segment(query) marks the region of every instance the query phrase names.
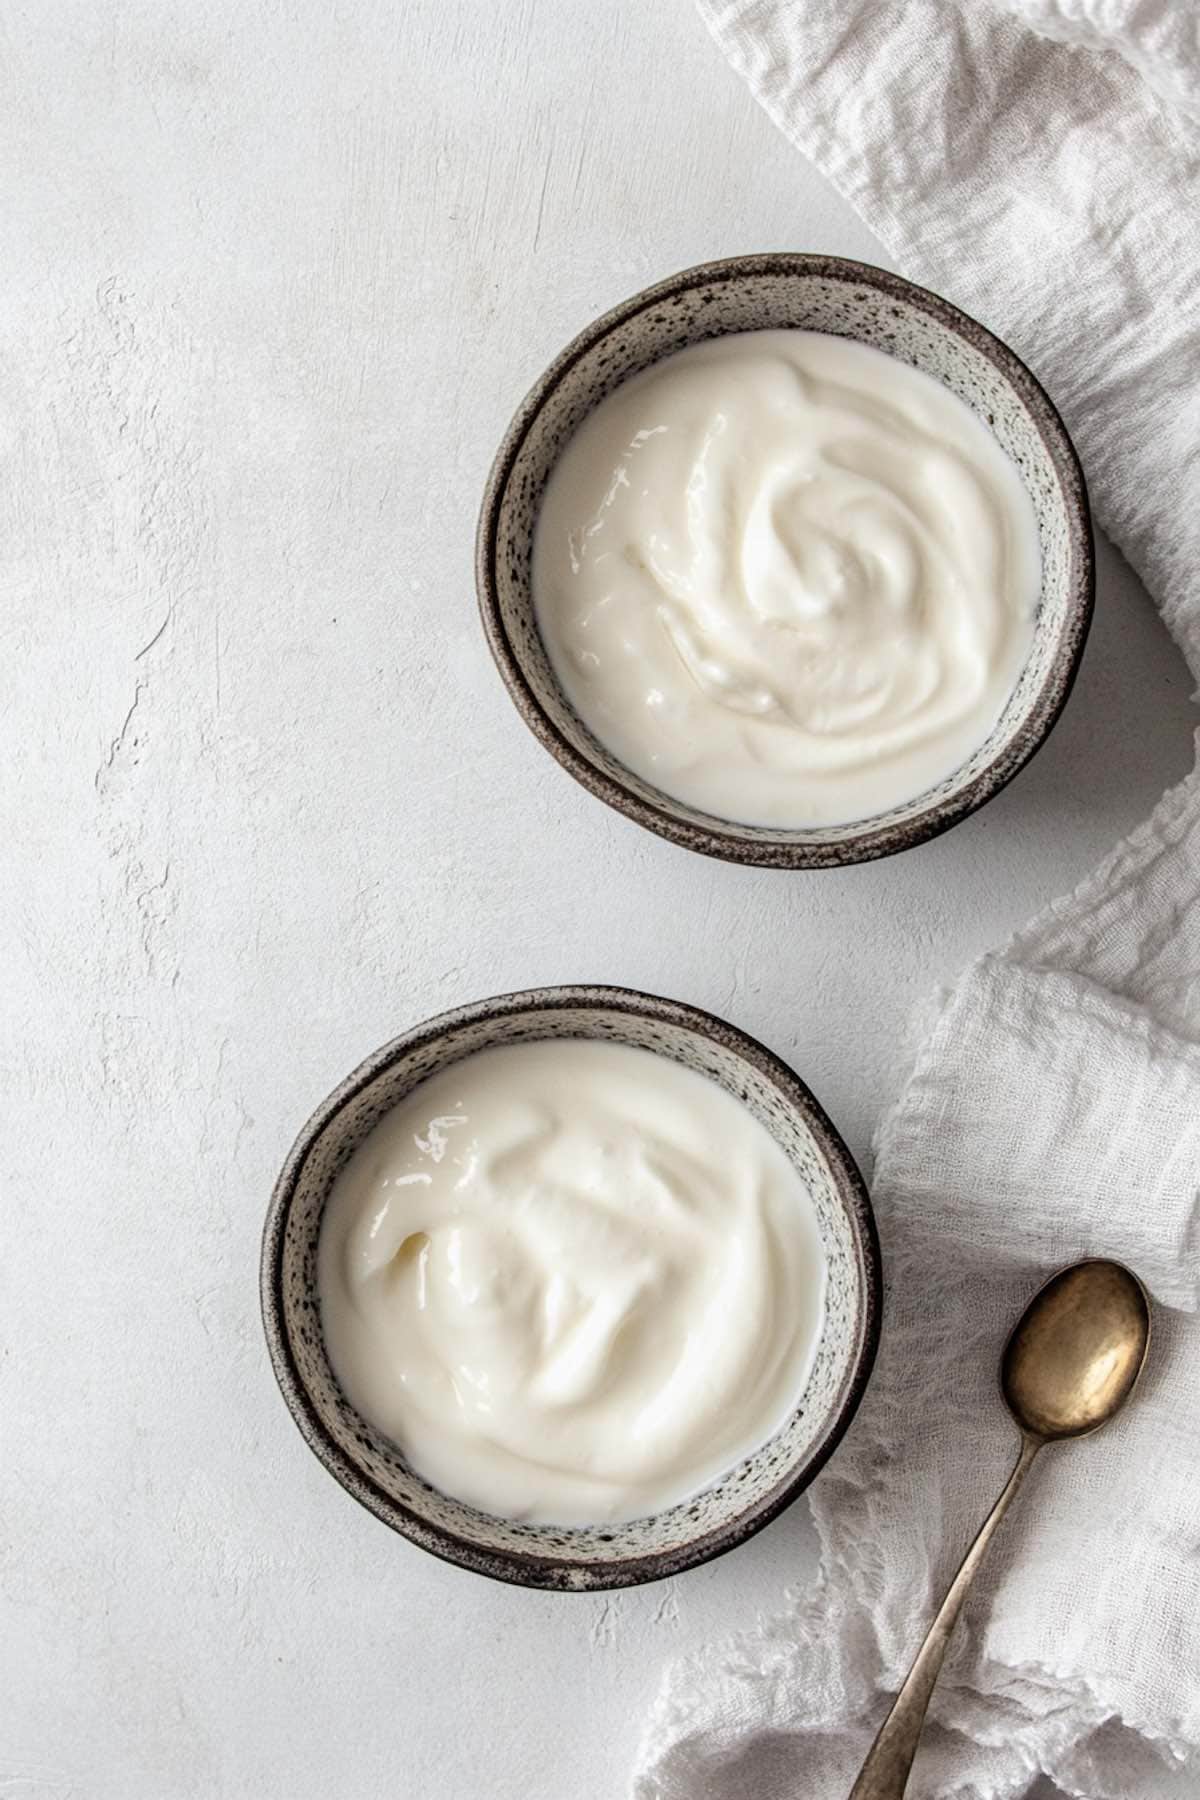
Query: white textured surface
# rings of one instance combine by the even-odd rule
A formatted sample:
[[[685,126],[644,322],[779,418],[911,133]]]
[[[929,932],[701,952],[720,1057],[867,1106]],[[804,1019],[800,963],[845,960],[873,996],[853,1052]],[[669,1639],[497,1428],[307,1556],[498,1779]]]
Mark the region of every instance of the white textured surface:
[[[471,534],[492,447],[522,390],[575,327],[643,282],[693,260],[746,248],[810,247],[880,258],[869,236],[760,114],[684,5],[433,3],[262,6],[78,0],[8,16],[0,81],[3,755],[3,1247],[0,1251],[0,1784],[26,1800],[383,1800],[553,1800],[618,1794],[664,1658],[749,1619],[813,1566],[803,1507],[729,1559],[665,1587],[587,1601],[506,1591],[424,1558],[348,1502],[306,1451],[270,1383],[257,1316],[257,1237],[272,1173],[311,1104],[365,1051],[435,1007],[506,987],[567,978],[627,981],[722,1009],[796,1063],[861,1151],[891,1086],[899,1034],[914,999],[1087,871],[1189,765],[1188,676],[1131,575],[1102,553],[1100,617],[1076,697],[1047,751],[982,815],[907,858],[841,874],[789,878],[699,862],[608,814],[551,765],[513,714],[479,640],[471,591]]]

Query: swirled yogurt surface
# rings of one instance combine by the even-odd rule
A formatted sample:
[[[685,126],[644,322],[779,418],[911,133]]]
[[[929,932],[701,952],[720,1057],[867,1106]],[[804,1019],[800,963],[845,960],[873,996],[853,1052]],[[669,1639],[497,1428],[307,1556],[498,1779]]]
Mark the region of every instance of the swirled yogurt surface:
[[[918,797],[958,769],[990,736],[1028,655],[1041,579],[1036,514],[1016,468],[979,417],[935,379],[868,345],[797,329],[728,335],[686,349],[628,379],[585,418],[551,474],[536,526],[532,582],[539,629],[556,674],[578,715],[626,766],[675,798],[722,818],[777,828],[852,823]]]
[[[795,1166],[752,1114],[714,1081],[650,1052],[607,1042],[568,1039],[493,1048],[471,1055],[420,1085],[372,1130],[334,1183],[321,1227],[319,1279],[323,1332],[334,1370],[355,1407],[401,1447],[415,1469],[441,1490],[496,1514],[564,1524],[634,1519],[697,1492],[774,1433],[805,1389],[823,1316],[825,1263],[811,1198]]]

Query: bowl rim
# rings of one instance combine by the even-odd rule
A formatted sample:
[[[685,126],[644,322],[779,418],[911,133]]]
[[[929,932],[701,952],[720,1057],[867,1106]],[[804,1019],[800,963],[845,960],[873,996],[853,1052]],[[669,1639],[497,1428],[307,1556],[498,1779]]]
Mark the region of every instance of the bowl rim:
[[[834,1452],[858,1408],[875,1362],[880,1337],[883,1279],[879,1238],[868,1190],[850,1150],[809,1088],[783,1060],[746,1032],[707,1010],[634,989],[600,984],[576,984],[522,990],[483,999],[435,1015],[389,1041],[365,1059],[318,1106],[296,1137],[273,1188],[263,1229],[260,1268],[261,1312],[273,1374],[296,1426],[320,1462],[352,1497],[394,1530],[442,1560],[511,1585],[558,1591],[593,1592],[664,1579],[705,1563],[748,1540],[786,1509],[810,1484]],[[624,1012],[694,1032],[737,1054],[771,1082],[801,1119],[830,1167],[855,1240],[861,1279],[861,1325],[842,1392],[815,1445],[766,1497],[718,1525],[667,1549],[623,1557],[577,1560],[471,1543],[392,1497],[335,1440],[321,1420],[296,1363],[285,1323],[282,1271],[286,1227],[303,1166],[318,1136],[365,1087],[409,1055],[480,1020],[580,1010]]]
[[[743,254],[690,266],[643,289],[609,309],[584,327],[546,367],[522,400],[503,435],[485,483],[475,535],[475,585],[485,637],[509,695],[526,725],[575,780],[610,807],[673,843],[711,857],[748,865],[792,869],[836,868],[880,859],[935,839],[985,804],[1013,780],[1046,742],[1067,703],[1079,669],[1094,610],[1095,560],[1091,512],[1083,469],[1062,417],[1036,376],[1014,351],[979,321],[933,291],[876,265],[824,253],[783,251]],[[561,379],[610,332],[663,301],[700,286],[752,276],[802,274],[870,287],[924,311],[992,362],[1019,396],[1050,456],[1060,487],[1074,569],[1068,609],[1047,677],[1022,728],[971,781],[949,799],[898,824],[877,826],[851,837],[804,843],[759,827],[753,837],[736,836],[737,820],[722,824],[715,816],[677,817],[665,792],[662,805],[643,796],[599,767],[572,744],[544,708],[524,670],[501,615],[495,573],[500,514],[509,476],[542,404]]]

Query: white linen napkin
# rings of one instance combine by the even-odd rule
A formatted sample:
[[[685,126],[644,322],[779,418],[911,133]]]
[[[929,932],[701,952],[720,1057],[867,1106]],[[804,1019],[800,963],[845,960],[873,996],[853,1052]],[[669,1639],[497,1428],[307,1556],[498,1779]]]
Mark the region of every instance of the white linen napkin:
[[[1044,1274],[1084,1253],[1115,1254],[1144,1276],[1157,1303],[1152,1359],[1134,1405],[1100,1436],[1045,1454],[996,1544],[950,1653],[909,1789],[910,1800],[1017,1800],[1049,1775],[1065,1792],[1095,1800],[1158,1800],[1200,1792],[1200,780],[1194,772],[1087,883],[937,997],[898,1104],[879,1130],[874,1184],[890,1288],[878,1366],[857,1421],[810,1497],[822,1545],[822,1582],[773,1621],[671,1669],[645,1732],[634,1788],[641,1800],[841,1800],[961,1555],[1015,1458],[1016,1436],[995,1390],[998,1353],[1010,1323]],[[1153,592],[1195,675],[1200,673],[1200,166],[1200,25],[1184,0],[753,0],[699,0],[712,32],[775,120],[853,202],[909,275],[945,293],[1004,336],[1048,384],[1081,451],[1097,515]]]

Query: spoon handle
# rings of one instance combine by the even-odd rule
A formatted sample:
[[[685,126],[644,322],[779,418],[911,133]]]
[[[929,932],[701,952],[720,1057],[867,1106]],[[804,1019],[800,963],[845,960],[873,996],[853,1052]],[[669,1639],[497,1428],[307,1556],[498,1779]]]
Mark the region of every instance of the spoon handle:
[[[902,1800],[931,1696],[954,1627],[973,1578],[994,1533],[1019,1488],[1044,1439],[1024,1434],[1019,1457],[1005,1486],[966,1555],[929,1630],[916,1659],[881,1728],[851,1792],[849,1800]]]

